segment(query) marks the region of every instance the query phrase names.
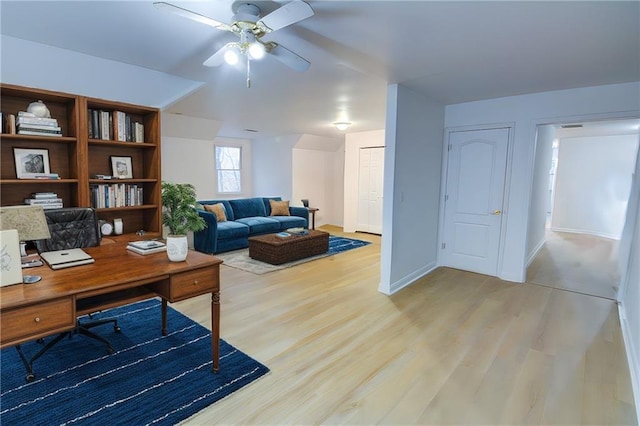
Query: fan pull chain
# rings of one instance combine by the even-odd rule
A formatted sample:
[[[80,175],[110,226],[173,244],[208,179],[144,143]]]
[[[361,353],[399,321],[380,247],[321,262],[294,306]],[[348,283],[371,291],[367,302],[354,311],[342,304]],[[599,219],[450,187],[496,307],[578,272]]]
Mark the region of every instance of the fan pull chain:
[[[246,87],[249,88],[251,87],[250,74],[250,58],[248,54],[246,55],[247,61],[247,74],[246,83]]]

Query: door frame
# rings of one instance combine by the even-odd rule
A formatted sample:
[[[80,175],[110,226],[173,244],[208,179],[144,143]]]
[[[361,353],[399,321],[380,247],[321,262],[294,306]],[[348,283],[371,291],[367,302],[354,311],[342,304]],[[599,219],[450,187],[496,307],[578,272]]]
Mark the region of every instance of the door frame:
[[[448,127],[444,129],[443,140],[443,149],[441,182],[440,195],[438,245],[439,249],[437,253],[437,266],[443,266],[442,255],[442,249],[445,219],[445,200],[447,185],[447,181],[449,162],[449,156],[448,145],[451,133],[465,131],[479,131],[509,128],[509,135],[507,145],[505,180],[503,197],[502,224],[500,228],[499,245],[496,269],[498,279],[502,275],[504,248],[509,218],[509,204],[511,183],[513,149],[515,130],[515,122],[506,122],[504,123],[497,123],[480,125]]]

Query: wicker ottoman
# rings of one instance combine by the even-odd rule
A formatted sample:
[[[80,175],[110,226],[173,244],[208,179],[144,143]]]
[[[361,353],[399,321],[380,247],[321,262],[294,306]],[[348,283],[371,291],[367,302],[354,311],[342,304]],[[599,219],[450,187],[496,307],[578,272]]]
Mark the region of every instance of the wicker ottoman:
[[[329,242],[329,233],[315,230],[309,230],[307,235],[302,235],[298,236],[294,235],[285,238],[279,237],[275,234],[270,234],[252,237],[249,238],[249,256],[254,259],[271,264],[276,265],[301,259],[328,252]]]

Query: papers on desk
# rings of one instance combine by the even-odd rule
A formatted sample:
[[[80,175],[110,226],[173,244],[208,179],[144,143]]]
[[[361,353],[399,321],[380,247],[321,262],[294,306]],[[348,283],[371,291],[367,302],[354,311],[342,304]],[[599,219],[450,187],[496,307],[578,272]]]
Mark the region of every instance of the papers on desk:
[[[163,242],[154,240],[145,240],[141,241],[128,242],[127,249],[134,252],[138,254],[144,255],[166,251],[166,246]]]

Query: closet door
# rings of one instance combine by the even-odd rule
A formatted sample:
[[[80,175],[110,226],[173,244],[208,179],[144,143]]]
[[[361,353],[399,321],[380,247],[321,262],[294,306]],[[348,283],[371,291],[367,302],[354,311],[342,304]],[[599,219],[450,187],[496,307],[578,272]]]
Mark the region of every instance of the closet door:
[[[381,234],[382,230],[382,211],[383,205],[384,147],[373,147],[371,148],[361,148],[359,154],[359,178],[358,201],[358,217],[356,230],[358,231]]]

